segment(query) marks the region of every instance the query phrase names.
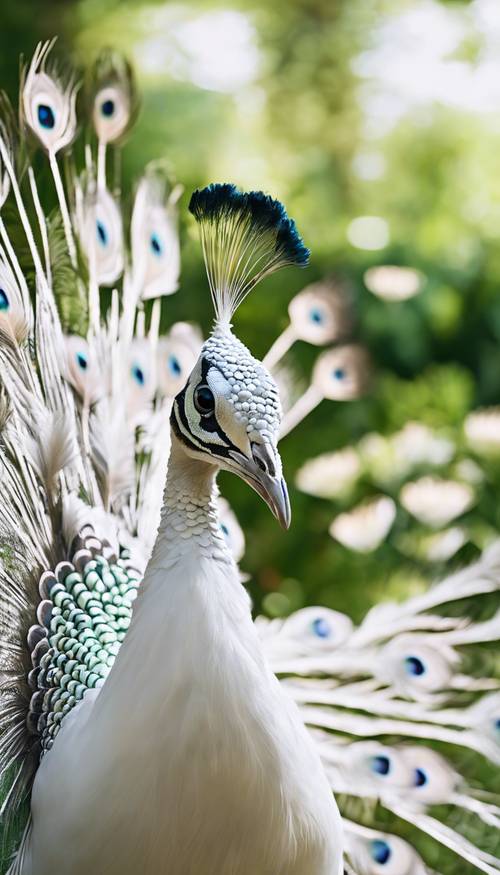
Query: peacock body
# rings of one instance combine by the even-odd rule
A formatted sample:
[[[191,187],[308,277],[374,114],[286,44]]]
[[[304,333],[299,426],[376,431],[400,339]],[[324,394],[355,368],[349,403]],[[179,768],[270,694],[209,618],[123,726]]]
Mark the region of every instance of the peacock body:
[[[136,99],[129,66],[108,52],[96,63],[89,94],[97,149],[85,148],[85,170],[64,189],[57,156],[76,136],[75,89],[48,64],[49,44],[38,48],[21,84],[23,130],[16,132],[7,114],[0,135],[2,205],[12,200],[28,245],[30,266],[26,268],[0,215],[0,311],[2,499],[0,773],[2,777],[5,861],[11,875],[163,873],[177,875],[339,875],[343,867],[359,875],[416,875],[430,871],[412,845],[380,824],[409,823],[457,861],[458,871],[500,872],[494,845],[500,819],[497,803],[473,791],[454,765],[453,750],[465,749],[497,766],[499,695],[491,681],[467,675],[461,668],[463,648],[499,640],[499,615],[471,624],[446,606],[499,591],[499,550],[402,605],[379,604],[356,629],[344,614],[310,607],[282,621],[251,620],[251,607],[233,555],[241,552],[241,537],[217,493],[216,476],[221,469],[235,473],[259,493],[285,528],[290,524],[290,507],[276,442],[323,398],[346,400],[360,393],[371,368],[363,348],[345,343],[320,354],[309,391],[282,416],[275,379],[232,333],[231,318],[244,297],[268,274],[289,264],[305,265],[309,254],[281,204],[258,192],[243,194],[230,185],[215,185],[194,193],[189,206],[199,226],[216,327],[203,345],[196,328],[181,322],[159,338],[160,298],[178,287],[177,201],[180,193],[158,164],[148,168],[135,196],[128,254],[119,199],[107,190],[107,151],[118,144],[132,120]],[[17,166],[26,131],[46,150],[57,193],[61,230],[56,244],[89,318],[86,337],[64,335],[56,301],[58,262],[32,170],[21,180]],[[267,357],[273,368],[295,338],[322,345],[343,338],[350,318],[331,287],[304,291],[290,308],[291,326]],[[468,812],[484,827],[485,842],[476,844],[432,806]],[[346,801],[342,826],[331,789]],[[376,799],[392,821],[373,814]],[[109,308],[103,302],[102,288],[111,287]],[[143,301],[156,298],[147,319]]]
[[[333,799],[317,753],[303,725],[297,709],[273,675],[261,653],[246,596],[219,527],[213,496],[214,466],[187,458],[179,441],[174,436],[160,532],[136,602],[127,636],[106,681],[107,695],[88,695],[63,727],[50,753],[43,760],[34,783],[32,802],[32,836],[23,872],[83,872],[95,866],[108,873],[156,872],[327,873],[340,870],[341,840]],[[67,803],[53,822],[62,792]],[[143,752],[137,756],[138,738]],[[75,773],[75,751],[79,765]]]

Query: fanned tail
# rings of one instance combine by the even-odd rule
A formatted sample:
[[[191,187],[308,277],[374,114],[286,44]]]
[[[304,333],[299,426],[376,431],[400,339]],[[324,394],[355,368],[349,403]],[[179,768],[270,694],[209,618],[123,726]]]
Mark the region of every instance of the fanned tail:
[[[500,869],[498,853],[499,797],[484,798],[475,787],[474,772],[486,763],[498,771],[500,764],[499,726],[500,706],[499,681],[482,677],[484,646],[497,644],[500,637],[500,616],[497,611],[482,623],[467,621],[464,600],[486,598],[500,591],[500,546],[496,544],[474,565],[445,578],[424,593],[397,604],[380,604],[356,628],[347,616],[324,608],[305,608],[283,621],[257,620],[270,662],[299,706],[316,739],[329,779],[346,818],[346,843],[352,870],[360,875],[377,875],[384,870],[411,875],[430,871],[416,851],[404,839],[410,825],[414,831],[416,843],[429,851],[429,839],[456,856],[456,872],[479,871],[495,875]],[[457,617],[454,602],[463,609]],[[397,825],[401,836],[390,834]],[[461,774],[462,763],[470,779]]]
[[[96,144],[85,149],[85,167],[80,173],[68,153],[73,174],[66,189],[57,163],[61,152],[69,150],[77,134],[76,79],[51,64],[53,42],[39,45],[20,82],[21,130],[15,131],[14,116],[3,97],[0,125],[0,457],[2,492],[0,510],[0,778],[3,823],[18,828],[36,768],[59,710],[64,714],[76,701],[70,674],[64,695],[49,663],[60,647],[54,625],[59,608],[52,569],[65,581],[80,533],[86,533],[82,546],[86,564],[99,554],[104,564],[115,556],[118,587],[126,574],[126,546],[135,550],[135,566],[145,567],[158,521],[163,483],[158,445],[165,439],[165,424],[178,383],[186,379],[198,352],[198,340],[188,327],[170,340],[169,357],[175,363],[174,386],[164,373],[165,349],[158,346],[159,300],[153,307],[150,326],[146,326],[142,300],[174,292],[178,286],[179,250],[175,203],[181,189],[166,181],[159,166],[148,171],[137,189],[132,252],[127,252],[120,203],[107,189],[106,149],[117,148],[136,114],[137,103],[131,71],[126,62],[110,52],[100,57],[89,79],[88,100]],[[58,205],[57,213],[47,217],[32,168],[17,172],[28,140],[46,152]],[[110,311],[101,318],[101,286],[113,285]],[[28,825],[12,872],[21,871],[29,830]],[[89,326],[84,337],[74,331],[77,325]],[[115,611],[111,622],[127,624]],[[60,291],[70,286],[71,297]],[[104,632],[104,647],[111,645]],[[94,530],[104,541],[95,541]]]

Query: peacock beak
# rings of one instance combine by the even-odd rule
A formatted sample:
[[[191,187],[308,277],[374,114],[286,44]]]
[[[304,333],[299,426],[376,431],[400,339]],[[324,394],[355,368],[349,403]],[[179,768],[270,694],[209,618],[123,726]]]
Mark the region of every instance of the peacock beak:
[[[288,529],[291,521],[291,511],[287,487],[284,477],[272,478],[265,475],[260,478],[260,486],[255,487],[257,491],[266,502],[283,529]]]
[[[288,530],[291,520],[291,510],[286,482],[282,476],[281,460],[278,451],[268,443],[252,443],[252,459],[245,458],[240,464],[240,476],[261,496],[283,528]]]

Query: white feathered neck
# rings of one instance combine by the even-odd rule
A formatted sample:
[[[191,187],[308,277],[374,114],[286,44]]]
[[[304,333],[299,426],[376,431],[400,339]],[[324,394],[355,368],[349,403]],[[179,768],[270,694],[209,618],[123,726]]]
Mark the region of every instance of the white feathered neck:
[[[249,600],[219,529],[215,504],[215,466],[189,459],[173,435],[163,512],[156,544],[135,604],[131,625],[108,679],[93,703],[88,699],[70,716],[37,774],[33,795],[34,827],[30,852],[37,868],[24,870],[22,875],[88,875],[89,871],[118,875],[257,875],[338,875],[341,854],[338,815],[317,753],[296,709],[266,664],[251,616]]]
[[[157,538],[150,562],[146,571],[143,586],[147,587],[159,568],[171,569],[183,554],[194,552],[223,563],[232,562],[230,553],[220,529],[216,500],[217,492],[215,481],[218,470],[216,466],[190,457],[185,453],[176,436],[172,434],[170,455],[160,523]]]

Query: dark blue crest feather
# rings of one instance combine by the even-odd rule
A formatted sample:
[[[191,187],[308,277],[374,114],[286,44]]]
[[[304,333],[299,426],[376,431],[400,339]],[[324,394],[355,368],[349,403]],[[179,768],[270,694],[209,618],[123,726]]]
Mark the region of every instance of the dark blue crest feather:
[[[248,216],[255,231],[272,232],[276,234],[276,251],[281,253],[286,262],[302,266],[307,265],[310,253],[300,237],[294,221],[289,218],[282,203],[259,191],[242,192],[233,184],[226,183],[222,184],[212,184],[193,193],[188,208],[198,222],[219,222],[238,216]]]

